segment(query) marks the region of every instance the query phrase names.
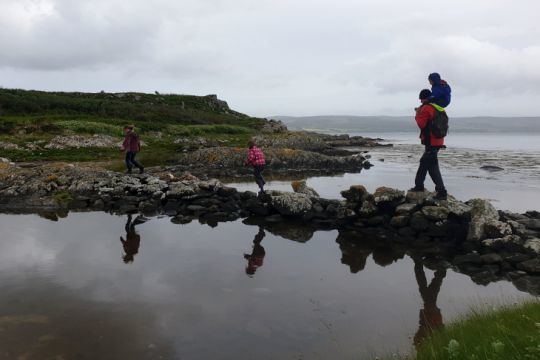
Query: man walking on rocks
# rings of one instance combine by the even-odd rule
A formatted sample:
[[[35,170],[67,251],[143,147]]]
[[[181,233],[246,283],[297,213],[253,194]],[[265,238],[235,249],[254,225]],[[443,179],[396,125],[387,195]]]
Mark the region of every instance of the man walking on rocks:
[[[133,166],[137,167],[142,175],[144,168],[135,158],[141,147],[140,143],[139,136],[135,133],[133,125],[125,125],[124,130],[125,138],[121,147],[121,151],[126,151],[125,160],[128,174],[131,174]]]
[[[422,105],[416,109],[416,115],[415,119],[421,131],[420,137],[422,145],[425,145],[425,150],[423,156],[421,157],[415,180],[415,187],[409,190],[416,192],[421,192],[425,191],[424,182],[428,172],[435,185],[436,194],[435,198],[441,200],[447,200],[447,191],[445,187],[439,167],[438,158],[438,153],[440,149],[444,147],[444,137],[436,137],[433,132],[432,128],[435,117],[440,115],[436,113],[440,110],[428,102],[431,95],[431,90],[425,89],[420,92],[419,97]]]
[[[245,163],[246,166],[250,164],[253,168],[255,180],[260,190],[258,195],[264,195],[264,189],[265,181],[262,175],[262,173],[266,164],[265,158],[264,154],[260,148],[256,146],[255,142],[252,139],[248,144],[249,148],[247,161]]]

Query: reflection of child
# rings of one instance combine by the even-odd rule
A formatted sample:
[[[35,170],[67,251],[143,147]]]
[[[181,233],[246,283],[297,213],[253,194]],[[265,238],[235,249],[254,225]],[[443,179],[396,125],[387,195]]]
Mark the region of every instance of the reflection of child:
[[[451,88],[446,81],[441,79],[441,76],[437,73],[431,73],[428,78],[429,81],[432,86],[431,90],[432,94],[428,100],[429,103],[435,104],[443,108],[445,108],[450,104],[451,100]]]
[[[261,226],[258,233],[255,236],[253,243],[253,250],[251,254],[244,254],[244,259],[249,260],[245,270],[247,275],[251,277],[255,274],[256,270],[263,265],[265,254],[265,249],[260,245],[265,235],[264,229]]]

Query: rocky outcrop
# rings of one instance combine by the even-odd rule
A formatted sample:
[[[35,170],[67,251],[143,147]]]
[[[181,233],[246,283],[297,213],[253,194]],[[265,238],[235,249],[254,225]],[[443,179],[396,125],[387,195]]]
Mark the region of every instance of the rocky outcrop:
[[[265,155],[267,162],[265,174],[295,173],[312,174],[326,174],[348,172],[359,172],[363,169],[372,166],[366,158],[358,154],[346,156],[329,156],[315,152],[280,148],[274,149],[265,149]],[[181,156],[178,160],[176,165],[164,168],[174,174],[182,173],[187,170],[196,175],[204,176],[229,177],[251,176],[251,170],[243,166],[247,156],[246,148],[214,147],[194,151]]]
[[[288,130],[286,126],[282,121],[278,120],[270,119],[271,120],[266,120],[266,121],[261,130],[262,130],[263,133],[284,133],[288,132]]]
[[[119,138],[115,138],[111,136],[105,135],[96,134],[90,137],[87,137],[79,135],[59,136],[54,137],[49,143],[44,146],[45,149],[55,149],[78,148],[89,148],[93,147],[98,148],[110,148],[117,147],[121,144],[121,140]]]

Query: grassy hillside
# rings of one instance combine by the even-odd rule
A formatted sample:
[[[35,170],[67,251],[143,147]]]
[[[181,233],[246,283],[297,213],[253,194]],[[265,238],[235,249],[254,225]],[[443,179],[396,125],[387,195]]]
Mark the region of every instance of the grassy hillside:
[[[181,144],[174,144],[174,140],[180,137],[191,137],[202,136],[231,146],[244,145],[248,138],[257,132],[265,122],[261,119],[253,118],[230,109],[226,103],[211,95],[207,96],[174,95],[133,93],[72,93],[32,91],[8,89],[0,89],[0,143],[9,143],[10,147],[0,146],[0,156],[9,158],[15,161],[33,161],[38,160],[59,161],[111,161],[118,162],[121,156],[115,148],[54,149],[46,149],[45,145],[55,136],[74,135],[91,136],[97,134],[112,136],[121,140],[123,124],[134,124],[143,141],[147,143],[140,156],[148,165],[163,164],[172,161],[185,147]],[[20,147],[15,148],[12,143]]]

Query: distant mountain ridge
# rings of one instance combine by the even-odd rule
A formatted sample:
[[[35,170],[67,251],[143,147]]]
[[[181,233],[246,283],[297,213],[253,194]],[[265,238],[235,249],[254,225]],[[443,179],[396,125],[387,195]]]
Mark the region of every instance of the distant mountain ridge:
[[[273,116],[269,118],[283,121],[290,129],[360,132],[402,132],[417,131],[413,116],[353,116],[331,115],[324,115],[320,116],[307,116],[303,117],[283,116]],[[461,132],[500,132],[523,133],[537,133],[540,137],[540,117],[480,117],[450,117],[450,124],[452,131]]]

